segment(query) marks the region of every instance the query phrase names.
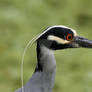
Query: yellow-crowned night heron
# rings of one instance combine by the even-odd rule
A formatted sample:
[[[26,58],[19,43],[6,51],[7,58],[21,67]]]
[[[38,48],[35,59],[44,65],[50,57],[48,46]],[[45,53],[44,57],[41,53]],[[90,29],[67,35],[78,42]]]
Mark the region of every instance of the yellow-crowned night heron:
[[[15,92],[24,92],[22,91],[27,92],[52,92],[53,87],[54,85],[54,81],[56,69],[56,63],[54,55],[54,51],[57,50],[69,48],[80,48],[78,47],[92,48],[92,41],[84,38],[82,37],[77,36],[77,35],[76,31],[70,28],[64,26],[60,26],[59,25],[55,26],[52,26],[47,28],[39,37],[36,41],[37,41],[37,65],[34,73],[32,77],[31,78],[24,87],[23,89],[25,90],[22,90],[22,88],[19,89]]]

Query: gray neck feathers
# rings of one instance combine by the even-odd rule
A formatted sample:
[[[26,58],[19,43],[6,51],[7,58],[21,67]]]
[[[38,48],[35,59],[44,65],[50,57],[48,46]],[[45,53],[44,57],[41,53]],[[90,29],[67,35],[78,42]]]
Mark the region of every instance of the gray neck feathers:
[[[47,90],[42,92],[46,92],[52,92],[52,91],[54,84],[56,69],[56,61],[54,55],[54,51],[51,50],[46,47],[42,44],[37,44],[37,55],[38,63],[35,71],[35,75],[37,73],[41,74],[41,80],[40,81],[42,82],[42,86],[44,90],[45,90]],[[45,86],[45,89],[44,88]]]
[[[55,71],[56,69],[56,61],[54,55],[54,51],[49,49],[45,46],[43,44],[39,44],[38,42],[37,47],[37,62],[38,60],[37,65],[35,72],[40,71],[48,72],[51,71]]]

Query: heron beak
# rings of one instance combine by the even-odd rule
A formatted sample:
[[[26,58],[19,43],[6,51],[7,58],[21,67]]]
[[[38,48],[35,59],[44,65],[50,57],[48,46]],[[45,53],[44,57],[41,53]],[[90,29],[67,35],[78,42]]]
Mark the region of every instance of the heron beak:
[[[92,40],[89,40],[83,37],[78,36],[77,35],[74,39],[73,43],[75,48],[81,48],[79,47],[86,48],[92,48]]]

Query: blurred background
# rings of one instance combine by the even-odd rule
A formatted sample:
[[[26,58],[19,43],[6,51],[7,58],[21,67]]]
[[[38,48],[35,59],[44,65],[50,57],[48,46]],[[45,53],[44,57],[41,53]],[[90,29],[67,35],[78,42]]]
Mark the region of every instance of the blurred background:
[[[49,26],[54,25],[64,25],[72,28],[76,30],[78,34],[92,40],[92,1],[90,0],[0,0],[0,92],[13,92],[17,89],[21,87],[20,68],[21,63],[21,59],[23,52],[24,49],[26,45],[33,37],[39,33],[40,33],[46,28]],[[53,92],[92,92],[92,49],[85,49],[81,48],[79,49],[69,49],[60,51],[56,51],[55,54],[57,63],[57,67],[55,83],[54,90]],[[29,47],[26,53],[24,63],[24,84],[28,81],[34,71],[36,64],[36,49],[35,51],[36,44],[34,44],[31,48]]]

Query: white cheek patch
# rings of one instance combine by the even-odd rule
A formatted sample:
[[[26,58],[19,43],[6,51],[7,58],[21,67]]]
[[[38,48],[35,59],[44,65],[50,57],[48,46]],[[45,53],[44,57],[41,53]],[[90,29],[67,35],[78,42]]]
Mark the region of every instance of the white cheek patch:
[[[49,37],[48,35],[48,40],[56,41],[57,43],[62,44],[66,44],[71,42],[66,40],[65,40],[56,36],[50,35]]]

